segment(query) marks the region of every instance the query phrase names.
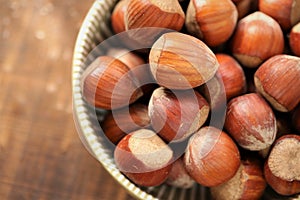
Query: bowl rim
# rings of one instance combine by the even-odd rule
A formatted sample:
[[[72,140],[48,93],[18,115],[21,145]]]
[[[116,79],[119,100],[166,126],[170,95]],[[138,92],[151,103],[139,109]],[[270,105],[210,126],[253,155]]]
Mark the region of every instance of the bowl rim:
[[[98,141],[96,131],[92,127],[87,113],[88,111],[86,107],[81,93],[80,82],[80,78],[83,71],[82,67],[88,54],[92,49],[91,47],[89,52],[86,48],[86,46],[92,47],[91,46],[92,41],[88,39],[90,31],[97,30],[94,23],[99,17],[99,13],[105,15],[110,14],[109,9],[113,7],[118,0],[95,0],[85,17],[80,28],[76,41],[73,53],[72,68],[72,93],[73,115],[74,120],[77,132],[82,142],[87,150],[97,161],[101,163],[105,170],[132,196],[138,199],[145,200],[143,199],[152,200],[158,200],[158,199],[147,193],[137,186],[131,182],[116,168],[113,165],[109,159],[107,154],[104,149],[103,145]],[[105,37],[101,37],[97,39],[101,42],[101,40],[105,40]]]

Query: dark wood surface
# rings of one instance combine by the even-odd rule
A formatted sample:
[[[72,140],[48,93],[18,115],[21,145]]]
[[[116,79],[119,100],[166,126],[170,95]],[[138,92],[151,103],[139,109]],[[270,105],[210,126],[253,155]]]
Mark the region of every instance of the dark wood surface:
[[[93,0],[33,0],[29,1],[21,0],[0,0],[0,132],[0,200],[45,199],[58,200],[62,199],[89,200],[131,199],[124,190],[85,149],[78,137],[72,116],[71,93],[71,66],[73,49],[79,28]]]

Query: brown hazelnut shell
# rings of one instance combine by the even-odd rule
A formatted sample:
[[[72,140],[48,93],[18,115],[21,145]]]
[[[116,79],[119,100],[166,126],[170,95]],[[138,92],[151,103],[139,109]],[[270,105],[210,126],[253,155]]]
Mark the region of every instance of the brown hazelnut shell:
[[[216,58],[213,52],[209,49],[205,43],[196,38],[186,34],[175,32],[171,32],[162,35],[154,44],[151,49],[149,56],[150,69],[153,76],[159,85],[163,86],[170,89],[189,89],[197,87],[203,84],[213,77],[219,66]]]
[[[262,94],[275,109],[282,112],[287,112],[293,110],[297,106],[300,101],[300,58],[295,56],[285,55],[278,55],[272,57],[262,64],[255,73],[254,78],[256,88],[258,92]]]
[[[190,138],[184,157],[185,168],[193,179],[198,183],[204,186],[210,187],[219,185],[229,180],[234,176],[238,169],[240,165],[240,156],[239,151],[236,145],[232,139],[224,132],[220,130],[213,127],[203,127]]]
[[[277,131],[276,119],[274,114],[271,108],[263,98],[257,94],[252,93],[250,94],[246,94],[232,99],[228,104],[228,105],[225,123],[225,128],[228,132],[235,140],[242,147],[249,150],[256,151],[264,149],[272,145],[275,139]]]
[[[231,47],[233,56],[245,67],[253,68],[257,68],[262,62],[271,57],[275,55],[283,53],[284,47],[284,39],[282,31],[278,23],[273,19],[267,15],[261,12],[257,11],[248,15],[240,20],[237,25],[236,30],[233,36],[232,41]]]
[[[268,158],[264,166],[264,173],[267,183],[278,193],[282,195],[292,195],[300,193],[300,136],[298,135],[289,134],[281,137],[275,141]]]
[[[119,170],[125,174],[128,178],[136,184],[143,186],[156,186],[162,184],[167,178],[172,166],[173,156],[173,152],[153,131],[145,129],[141,129],[127,135],[123,138],[121,140],[116,147],[114,153],[114,158],[117,166]]]
[[[143,95],[142,91],[139,87],[139,82],[133,75],[127,65],[115,58],[107,56],[100,56],[93,61],[87,68],[82,76],[81,86],[84,99],[90,104],[98,108],[106,109],[110,110],[113,109],[117,109],[128,105],[134,102]]]

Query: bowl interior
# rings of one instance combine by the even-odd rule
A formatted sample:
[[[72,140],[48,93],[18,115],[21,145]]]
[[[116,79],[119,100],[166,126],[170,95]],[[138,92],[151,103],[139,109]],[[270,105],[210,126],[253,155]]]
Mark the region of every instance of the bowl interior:
[[[150,200],[159,199],[182,200],[188,199],[192,200],[201,199],[210,199],[209,190],[206,188],[196,184],[191,189],[181,189],[169,186],[165,184],[157,187],[142,188],[137,186],[128,180],[117,168],[114,162],[113,155],[114,145],[111,144],[104,135],[98,121],[102,119],[106,112],[103,110],[96,110],[85,103],[81,94],[80,79],[86,67],[97,57],[104,53],[96,46],[113,35],[110,24],[110,15],[117,0],[96,0],[90,9],[81,27],[76,43],[73,57],[72,76],[73,100],[73,112],[76,126],[80,139],[88,150],[103,166],[119,184],[120,184],[134,197],[138,199],[145,199]],[[270,190],[264,197],[264,199],[283,199]]]

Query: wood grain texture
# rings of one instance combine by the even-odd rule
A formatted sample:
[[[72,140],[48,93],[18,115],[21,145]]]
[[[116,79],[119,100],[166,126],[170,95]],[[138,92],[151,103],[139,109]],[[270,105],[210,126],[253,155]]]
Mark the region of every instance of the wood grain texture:
[[[93,2],[92,0],[85,1],[37,0],[28,1],[22,0],[16,0],[8,1],[0,0],[0,146],[0,199],[18,200],[23,199],[56,199],[99,199],[103,200],[118,199],[131,199],[124,190],[85,149],[80,140],[75,129],[72,115],[71,92],[71,65],[73,49],[78,31],[86,13]]]

